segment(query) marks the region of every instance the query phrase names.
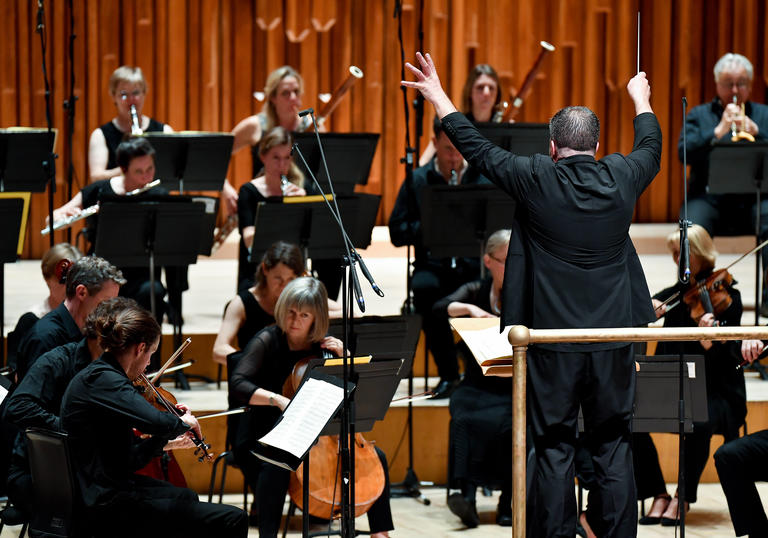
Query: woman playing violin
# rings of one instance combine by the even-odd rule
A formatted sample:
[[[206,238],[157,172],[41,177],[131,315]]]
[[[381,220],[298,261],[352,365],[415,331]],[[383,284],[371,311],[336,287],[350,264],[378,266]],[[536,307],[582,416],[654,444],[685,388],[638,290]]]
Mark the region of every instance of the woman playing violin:
[[[685,449],[686,511],[689,504],[696,502],[698,482],[709,456],[710,440],[713,434],[723,435],[726,442],[737,437],[746,415],[746,398],[743,372],[735,367],[742,361],[738,342],[696,341],[690,342],[660,342],[655,354],[704,354],[709,421],[705,423],[694,423],[694,432],[685,435]],[[742,304],[739,291],[729,285],[709,286],[709,294],[726,293],[731,305],[704,314],[697,323],[691,314],[700,309],[698,303],[694,304],[689,293],[694,283],[712,282],[719,279],[712,278],[717,254],[711,237],[702,226],[694,225],[688,230],[690,250],[691,285],[685,286],[679,283],[656,294],[653,299],[658,317],[664,316],[664,327],[712,326],[716,324],[739,326],[742,312]],[[654,497],[653,505],[647,515],[640,519],[640,524],[652,524],[673,525],[679,522],[677,496],[671,498],[667,493],[653,442],[648,434],[634,434],[634,446],[635,474],[639,499]],[[668,236],[667,244],[677,265],[679,255],[679,231]],[[662,303],[676,292],[680,292],[680,302],[663,306]]]
[[[169,444],[175,449],[193,446],[188,433],[193,429],[200,437],[200,427],[188,408],[181,406],[182,416],[159,411],[140,395],[132,382],[142,374],[159,343],[160,327],[149,312],[139,307],[128,306],[102,325],[99,341],[104,353],[75,376],[62,397],[61,426],[68,433],[74,469],[88,525],[101,536],[134,536],[138,533],[153,536],[212,536],[247,537],[247,517],[243,511],[231,506],[199,502],[197,494],[189,489],[176,487],[164,482],[134,473]],[[140,439],[134,433],[134,428],[151,435],[148,439]],[[137,515],[145,525],[142,531],[136,528]]]
[[[251,453],[259,438],[271,430],[290,400],[282,394],[282,388],[296,364],[302,359],[321,356],[324,349],[338,356],[343,352],[341,340],[326,335],[329,323],[326,289],[319,280],[303,276],[290,282],[282,292],[275,306],[276,325],[265,328],[251,340],[230,376],[229,383],[230,398],[242,405],[257,406],[254,410],[241,417],[239,428],[233,440],[233,450],[236,460],[254,493],[258,518],[259,534],[262,538],[276,536],[279,528],[285,496],[289,482],[289,472],[282,468],[263,462]],[[372,535],[382,537],[392,528],[387,489],[368,512]]]

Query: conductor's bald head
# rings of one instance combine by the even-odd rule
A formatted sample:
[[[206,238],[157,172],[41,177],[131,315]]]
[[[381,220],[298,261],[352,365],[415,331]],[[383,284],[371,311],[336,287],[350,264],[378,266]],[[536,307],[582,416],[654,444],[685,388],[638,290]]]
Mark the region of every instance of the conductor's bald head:
[[[599,120],[593,111],[586,107],[580,106],[570,106],[562,109],[555,114],[550,121],[549,128],[551,141],[554,145],[555,154],[562,158],[575,153],[586,153],[594,155],[598,146],[600,127]]]

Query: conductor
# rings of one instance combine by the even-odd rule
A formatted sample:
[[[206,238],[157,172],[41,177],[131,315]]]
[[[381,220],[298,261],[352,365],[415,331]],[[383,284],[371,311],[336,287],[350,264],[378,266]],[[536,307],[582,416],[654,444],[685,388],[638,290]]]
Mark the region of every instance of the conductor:
[[[443,90],[432,59],[417,53],[421,69],[405,64],[417,80],[401,84],[418,90],[433,104],[449,137],[468,162],[517,201],[520,238],[510,245],[506,263],[501,325],[522,324],[537,328],[619,327],[643,325],[655,319],[643,270],[628,234],[635,201],[658,173],[661,154],[661,130],[650,105],[650,87],[643,71],[631,79],[626,87],[635,107],[633,150],[628,155],[614,154],[595,160],[599,136],[599,119],[586,107],[565,107],[550,120],[549,156],[519,157],[492,144],[457,110]],[[528,506],[533,509],[529,536],[571,536],[575,535],[574,457],[578,412],[581,405],[592,460],[596,470],[596,503],[591,498],[587,521],[598,536],[636,536],[636,504],[630,440],[630,427],[635,385],[634,362],[630,343],[532,345],[528,352],[527,411],[536,453],[536,472]]]

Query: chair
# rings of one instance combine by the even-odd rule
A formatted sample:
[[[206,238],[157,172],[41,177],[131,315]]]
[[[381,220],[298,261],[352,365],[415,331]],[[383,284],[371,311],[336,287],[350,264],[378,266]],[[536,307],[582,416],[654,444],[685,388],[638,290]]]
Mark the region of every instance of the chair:
[[[59,537],[69,537],[74,535],[75,529],[74,519],[76,494],[74,476],[71,466],[69,449],[66,434],[37,428],[28,428],[26,434],[28,443],[29,459],[34,492],[34,515],[29,527],[30,536]]]
[[[2,530],[5,525],[14,526],[22,525],[22,527],[18,538],[24,538],[27,529],[28,523],[26,519],[11,503],[6,497],[5,499],[6,503],[4,508],[0,512],[0,535],[2,535]]]
[[[216,484],[216,476],[219,463],[223,462],[219,490],[219,503],[221,503],[223,498],[223,492],[226,479],[227,468],[230,466],[239,469],[234,459],[234,454],[229,450],[221,453],[216,457],[212,466],[211,476],[208,495],[208,502],[212,502],[214,491]],[[248,512],[248,486],[244,476],[243,487],[243,510]]]

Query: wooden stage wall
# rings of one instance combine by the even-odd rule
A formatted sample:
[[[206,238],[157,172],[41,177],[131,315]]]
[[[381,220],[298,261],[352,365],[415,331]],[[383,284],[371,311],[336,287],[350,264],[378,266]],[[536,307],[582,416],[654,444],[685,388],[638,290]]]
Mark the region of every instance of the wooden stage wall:
[[[251,95],[263,87],[268,72],[286,63],[298,68],[306,80],[304,105],[318,107],[317,93],[332,91],[345,77],[349,65],[358,65],[366,77],[356,84],[329,121],[330,130],[382,133],[368,185],[362,190],[383,195],[379,223],[385,223],[403,176],[404,133],[403,98],[399,86],[401,64],[393,0],[330,0],[310,2],[299,0],[73,0],[75,43],[74,77],[77,100],[76,123],[72,142],[76,192],[87,180],[86,152],[89,133],[114,115],[106,90],[109,74],[122,63],[142,66],[150,88],[144,112],[181,130],[230,131],[239,120],[260,110],[261,106]],[[652,85],[652,102],[665,136],[661,173],[637,206],[636,220],[647,222],[675,221],[682,196],[681,171],[675,152],[682,117],[680,99],[685,95],[693,106],[714,96],[712,68],[719,55],[730,50],[746,54],[755,64],[754,100],[765,101],[768,78],[767,0],[520,0],[511,3],[485,0],[425,0],[423,7],[424,49],[432,52],[445,86],[457,100],[467,72],[477,62],[489,62],[499,71],[506,91],[521,84],[538,53],[540,40],[548,40],[558,48],[546,58],[530,98],[525,102],[518,121],[545,122],[557,109],[568,104],[584,104],[594,109],[602,120],[601,153],[631,150],[633,109],[624,87],[636,68],[636,11],[642,12],[641,68],[647,71]],[[0,77],[0,126],[46,126],[40,36],[34,32],[37,4],[28,0],[0,1],[0,31],[4,37]],[[46,1],[47,62],[51,83],[53,125],[59,129],[56,206],[64,202],[67,158],[63,102],[67,97],[70,66],[68,55],[70,1]],[[24,257],[41,257],[48,243],[37,234],[46,213],[46,195],[36,194],[33,199]],[[415,58],[420,1],[408,0],[401,2],[406,58]],[[243,152],[234,158],[228,177],[238,186],[249,179],[250,157]],[[422,149],[428,140],[432,110],[427,106]]]

